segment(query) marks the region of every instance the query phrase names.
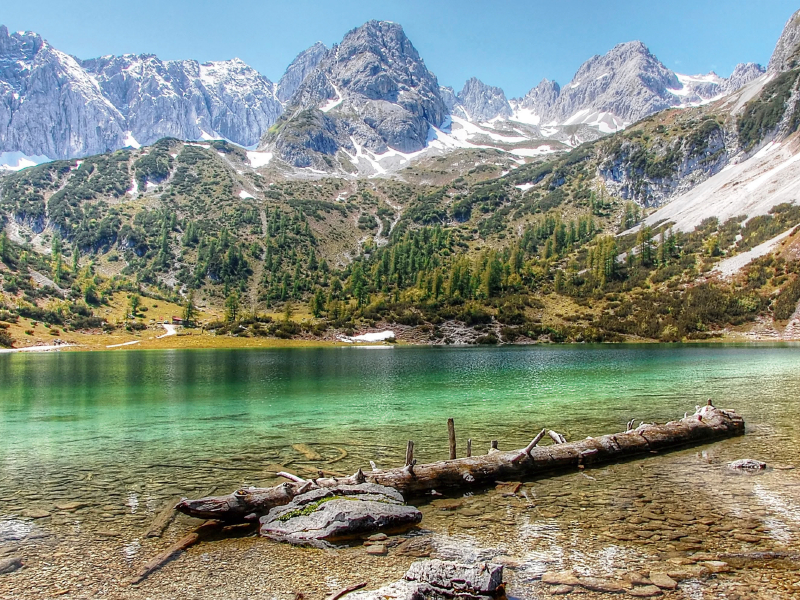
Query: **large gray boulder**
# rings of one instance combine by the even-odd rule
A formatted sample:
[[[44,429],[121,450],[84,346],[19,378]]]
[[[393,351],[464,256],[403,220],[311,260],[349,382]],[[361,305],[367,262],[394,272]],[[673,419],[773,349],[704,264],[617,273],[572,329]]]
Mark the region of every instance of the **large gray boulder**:
[[[273,509],[260,520],[260,535],[288,543],[326,547],[330,541],[350,538],[367,533],[411,527],[421,521],[423,515],[415,508],[404,504],[402,495],[394,489],[374,484],[365,483],[358,485],[343,485],[332,488],[317,489],[295,497],[291,503]]]

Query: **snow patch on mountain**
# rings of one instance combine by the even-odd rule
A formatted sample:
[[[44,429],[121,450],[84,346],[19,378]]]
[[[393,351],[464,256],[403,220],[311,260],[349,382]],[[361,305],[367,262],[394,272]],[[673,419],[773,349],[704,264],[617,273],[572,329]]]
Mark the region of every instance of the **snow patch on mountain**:
[[[331,85],[333,88],[335,95],[334,99],[329,99],[325,104],[320,107],[320,110],[325,113],[326,113],[340,105],[344,101],[344,97],[337,86],[332,83]]]
[[[247,151],[246,155],[249,161],[252,168],[256,169],[268,165],[273,158],[274,154],[271,152]]]

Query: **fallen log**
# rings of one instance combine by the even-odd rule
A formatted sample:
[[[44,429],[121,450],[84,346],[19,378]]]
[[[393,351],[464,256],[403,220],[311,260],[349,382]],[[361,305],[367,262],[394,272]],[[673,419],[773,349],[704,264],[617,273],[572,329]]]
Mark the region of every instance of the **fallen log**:
[[[711,442],[716,439],[744,434],[744,421],[735,411],[719,409],[709,405],[698,409],[695,414],[664,424],[643,424],[630,431],[572,442],[541,446],[531,443],[523,450],[501,451],[492,448],[490,454],[384,470],[378,469],[344,478],[322,478],[287,482],[272,488],[245,488],[226,496],[210,497],[193,500],[185,499],[177,504],[176,509],[190,516],[236,522],[255,519],[272,508],[286,504],[302,489],[307,492],[309,482],[315,487],[329,487],[341,484],[357,484],[362,480],[394,488],[407,497],[436,490],[493,485],[496,480],[511,481],[548,472],[572,470],[593,464],[608,463],[643,454],[684,446]]]

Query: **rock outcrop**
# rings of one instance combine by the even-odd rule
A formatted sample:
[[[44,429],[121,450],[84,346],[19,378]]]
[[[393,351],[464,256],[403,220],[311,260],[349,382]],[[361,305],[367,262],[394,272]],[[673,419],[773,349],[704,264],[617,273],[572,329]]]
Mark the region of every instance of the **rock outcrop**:
[[[796,67],[800,58],[800,9],[789,18],[777,43],[768,65],[768,72],[777,72],[786,71]]]
[[[329,49],[322,42],[318,42],[299,54],[287,68],[277,85],[276,97],[280,102],[284,103],[288,102],[303,82],[317,67]]]

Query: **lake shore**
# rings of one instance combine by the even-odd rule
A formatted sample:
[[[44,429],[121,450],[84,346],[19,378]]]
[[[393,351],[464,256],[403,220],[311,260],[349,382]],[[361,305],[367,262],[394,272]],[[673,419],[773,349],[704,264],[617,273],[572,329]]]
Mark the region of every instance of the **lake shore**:
[[[448,323],[450,339],[456,341],[449,344],[432,337],[424,328],[381,322],[374,326],[351,330],[330,329],[318,335],[305,332],[287,339],[253,334],[244,331],[242,335],[218,334],[198,328],[187,328],[170,324],[152,324],[141,332],[116,331],[107,333],[98,331],[62,332],[56,342],[44,331],[18,340],[32,342],[28,345],[0,350],[0,354],[63,351],[74,352],[132,350],[153,350],[263,348],[389,347],[393,346],[466,347],[481,345],[479,338],[482,332],[466,326]],[[799,342],[800,335],[788,335],[793,329],[780,332],[764,323],[758,323],[743,327],[715,332],[706,339],[682,340],[683,344],[752,343]],[[627,336],[623,341],[600,342],[610,346],[621,344],[659,344],[659,340]],[[501,343],[496,345],[526,346],[553,345],[551,341],[521,338],[511,343]],[[382,335],[390,331],[396,335],[394,341],[383,339]],[[582,345],[586,342],[562,342],[566,345]]]

